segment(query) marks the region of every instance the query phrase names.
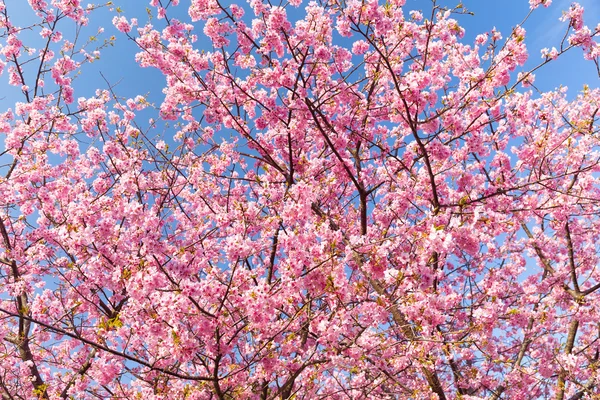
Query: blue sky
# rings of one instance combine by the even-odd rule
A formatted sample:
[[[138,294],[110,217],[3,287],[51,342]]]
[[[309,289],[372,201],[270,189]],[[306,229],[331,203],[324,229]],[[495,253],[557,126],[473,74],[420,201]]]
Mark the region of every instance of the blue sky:
[[[528,0],[507,0],[501,1],[479,0],[467,0],[462,2],[469,10],[474,12],[476,16],[466,16],[460,20],[467,31],[465,38],[471,40],[482,31],[488,31],[494,26],[503,33],[503,37],[507,37],[515,25],[520,23],[529,11]],[[574,95],[574,91],[580,91],[585,83],[592,87],[598,87],[600,81],[594,64],[583,59],[583,55],[581,49],[575,49],[554,62],[547,65],[536,73],[536,85],[540,90],[549,91],[561,85],[570,87],[570,95]],[[542,61],[540,50],[545,47],[558,47],[569,23],[559,21],[563,10],[567,10],[572,2],[571,0],[554,0],[549,8],[539,7],[523,25],[527,32],[526,41],[530,54],[526,67],[531,67]],[[600,0],[580,0],[579,3],[586,9],[584,17],[587,25],[592,29],[600,22]],[[423,3],[423,0],[408,0],[406,5]]]

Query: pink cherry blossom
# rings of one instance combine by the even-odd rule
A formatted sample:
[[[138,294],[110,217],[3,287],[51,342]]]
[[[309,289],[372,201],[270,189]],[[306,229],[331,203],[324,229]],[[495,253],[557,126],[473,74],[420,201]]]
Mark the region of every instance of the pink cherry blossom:
[[[29,27],[13,27],[14,11],[0,0],[1,59],[7,83],[22,91],[0,114],[3,148],[0,181],[0,339],[0,392],[5,399],[122,398],[175,399],[591,399],[598,393],[600,340],[598,329],[600,205],[600,90],[591,83],[578,92],[568,89],[556,75],[556,91],[543,91],[535,86],[547,65],[571,52],[597,67],[600,32],[576,2],[562,15],[563,42],[545,38],[540,60],[530,56],[532,29],[527,17],[509,31],[471,32],[461,25],[464,7],[411,10],[405,0],[273,3],[256,0],[229,5],[217,0],[151,1],[138,12],[68,0],[30,1]],[[97,91],[77,85],[79,78],[96,85],[97,75],[86,64],[101,63],[110,43],[129,55],[127,45],[137,46],[137,65],[161,74],[162,89],[125,96],[120,85],[97,81]],[[529,0],[532,16],[551,5],[551,0]],[[112,27],[96,29],[105,12],[113,12]],[[94,27],[92,40],[82,40],[88,24]]]

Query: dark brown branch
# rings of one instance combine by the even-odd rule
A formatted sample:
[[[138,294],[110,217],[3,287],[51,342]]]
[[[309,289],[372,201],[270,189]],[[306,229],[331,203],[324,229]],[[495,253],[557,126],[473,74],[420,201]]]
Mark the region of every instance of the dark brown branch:
[[[565,230],[569,259],[570,271],[571,279],[575,292],[580,293],[580,290],[577,278],[574,251],[569,224],[567,219],[565,226]]]
[[[72,376],[70,380],[64,388],[60,395],[61,398],[66,400],[69,396],[68,392],[71,387],[75,383],[79,376],[84,376],[87,371],[91,366],[94,358],[96,354],[96,349],[94,348],[87,358],[87,360],[77,372],[77,373]]]
[[[579,325],[579,321],[575,318],[571,323],[569,328],[567,340],[565,347],[565,354],[571,354],[573,349],[577,332]],[[563,367],[559,373],[557,383],[557,389],[556,400],[563,400],[565,393],[566,389],[565,385],[566,383],[567,371]]]

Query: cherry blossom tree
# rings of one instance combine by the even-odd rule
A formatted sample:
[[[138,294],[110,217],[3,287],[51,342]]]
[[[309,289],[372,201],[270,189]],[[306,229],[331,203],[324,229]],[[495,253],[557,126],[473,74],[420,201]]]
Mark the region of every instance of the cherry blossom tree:
[[[600,393],[600,194],[599,89],[540,91],[535,85],[535,72],[570,51],[580,54],[598,69],[600,26],[586,26],[583,8],[575,3],[562,15],[564,38],[536,56],[528,53],[524,20],[509,33],[490,30],[469,43],[459,22],[469,11],[461,4],[423,2],[424,11],[410,11],[403,0],[352,0],[227,3],[219,0],[152,0],[144,23],[111,4],[83,6],[79,0],[28,0],[37,18],[26,29],[13,24],[10,1],[0,1],[1,67],[9,84],[21,90],[22,98],[0,114],[2,140],[0,191],[0,393],[4,399],[590,399]],[[99,82],[95,94],[79,94],[75,79],[97,80],[85,71],[111,45],[135,44],[138,67],[155,69],[165,76],[161,103],[154,105],[143,93],[129,100],[108,82]],[[114,13],[115,38],[100,31],[89,41],[81,34],[100,11]],[[531,13],[543,12],[552,0],[529,0]],[[524,68],[529,57],[539,64]]]

